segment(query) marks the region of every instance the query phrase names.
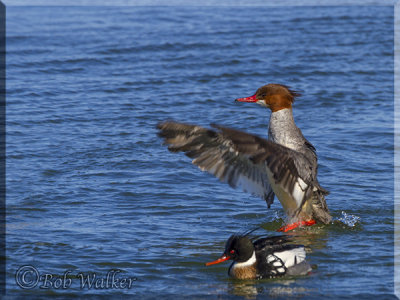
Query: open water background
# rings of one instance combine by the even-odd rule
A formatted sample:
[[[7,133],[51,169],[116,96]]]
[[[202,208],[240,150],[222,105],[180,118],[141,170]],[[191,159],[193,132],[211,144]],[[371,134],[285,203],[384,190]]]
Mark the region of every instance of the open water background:
[[[292,297],[312,299],[341,297],[393,299],[393,8],[367,6],[299,7],[7,7],[7,294],[12,295],[59,295],[75,297],[83,294],[132,295],[157,297],[168,295],[288,299]],[[269,112],[257,105],[233,103],[234,98],[251,95],[260,86],[270,82],[286,84],[304,93],[294,105],[295,122],[318,151],[320,184],[331,192],[326,200],[335,219],[333,224],[296,231],[296,241],[307,245],[309,261],[314,265],[313,273],[308,277],[240,282],[227,278],[228,263],[206,268],[203,264],[222,254],[225,241],[231,234],[261,225],[264,233],[273,235],[282,224],[283,212],[277,200],[269,211],[264,201],[224,185],[210,175],[200,172],[183,154],[170,154],[156,135],[155,124],[166,119],[201,124],[218,123],[266,136]],[[42,279],[34,289],[22,289],[16,283],[15,272],[23,265],[32,265],[42,274],[62,275],[71,270],[72,285],[67,289],[43,289]],[[93,272],[103,278],[110,269],[120,269],[119,277],[136,278],[131,289],[82,289],[75,274]],[[27,274],[27,282],[36,279]]]

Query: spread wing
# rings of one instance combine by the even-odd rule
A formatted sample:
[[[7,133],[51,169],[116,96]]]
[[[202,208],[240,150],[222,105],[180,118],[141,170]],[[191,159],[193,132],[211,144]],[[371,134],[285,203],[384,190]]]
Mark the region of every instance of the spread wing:
[[[301,162],[304,161],[304,155],[281,145],[244,132],[215,125],[211,125],[217,130],[212,130],[197,126],[173,122],[165,122],[158,125],[160,137],[164,138],[165,143],[169,145],[168,149],[173,152],[183,151],[188,157],[193,158],[192,162],[202,170],[207,171],[233,187],[241,187],[245,190],[266,199],[268,204],[272,203],[274,194],[268,180],[272,180],[293,196],[300,210],[305,201],[312,193],[313,184],[306,178],[300,178],[299,169],[304,167]]]
[[[265,168],[262,164],[252,162],[251,157],[259,151],[259,145],[252,140],[253,136],[245,134],[241,136],[240,141],[236,140],[234,141],[223,133],[197,126],[173,122],[165,122],[158,124],[159,136],[164,138],[165,144],[169,145],[168,149],[173,152],[183,151],[188,157],[193,159],[192,163],[196,165],[203,171],[207,171],[232,187],[240,187],[245,191],[258,196],[266,200],[269,207],[273,202],[274,194],[269,184]],[[215,124],[213,127],[219,128]]]

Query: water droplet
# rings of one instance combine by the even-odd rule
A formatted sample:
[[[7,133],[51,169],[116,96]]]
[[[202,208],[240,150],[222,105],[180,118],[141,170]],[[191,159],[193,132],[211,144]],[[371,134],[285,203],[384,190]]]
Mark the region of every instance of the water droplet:
[[[360,219],[360,217],[353,215],[345,213],[347,212],[342,211],[342,217],[338,219],[345,224],[350,227],[354,227],[356,224]]]

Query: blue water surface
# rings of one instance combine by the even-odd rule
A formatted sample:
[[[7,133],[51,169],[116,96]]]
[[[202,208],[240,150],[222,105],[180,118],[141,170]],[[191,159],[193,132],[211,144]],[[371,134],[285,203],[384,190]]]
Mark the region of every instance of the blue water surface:
[[[393,7],[368,6],[298,7],[7,7],[7,294],[12,295],[61,295],[72,298],[85,294],[128,295],[160,297],[165,295],[288,299],[370,298],[393,299]],[[266,137],[269,111],[256,105],[235,103],[234,98],[252,95],[259,86],[270,82],[289,85],[303,94],[294,104],[295,121],[319,154],[319,182],[332,193],[326,198],[335,222],[296,231],[296,241],[306,246],[313,272],[307,277],[252,281],[229,280],[227,273],[228,263],[205,268],[204,263],[218,257],[223,251],[225,240],[233,233],[261,226],[261,233],[274,235],[283,222],[284,215],[278,201],[268,210],[264,201],[228,186],[193,166],[183,154],[170,153],[157,136],[156,123],[170,119],[207,126],[215,123],[240,129]],[[82,287],[78,274],[94,274],[104,279],[111,270],[118,270],[118,278],[134,279],[130,288],[110,286]],[[33,267],[24,279],[32,287],[23,289],[16,273],[18,269],[28,265]],[[65,273],[72,283],[66,287],[54,285]],[[53,282],[44,282],[46,274],[52,275]]]

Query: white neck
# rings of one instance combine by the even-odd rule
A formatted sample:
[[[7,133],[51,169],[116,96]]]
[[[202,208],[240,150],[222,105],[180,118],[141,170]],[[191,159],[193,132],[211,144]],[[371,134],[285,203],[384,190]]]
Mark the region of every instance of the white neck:
[[[301,132],[295,124],[291,108],[286,108],[272,113],[270,118],[268,134],[269,140],[295,150],[300,146],[304,144],[304,138]]]
[[[294,121],[292,108],[285,108],[271,113],[270,120],[270,124],[278,123],[293,123],[294,125]]]

